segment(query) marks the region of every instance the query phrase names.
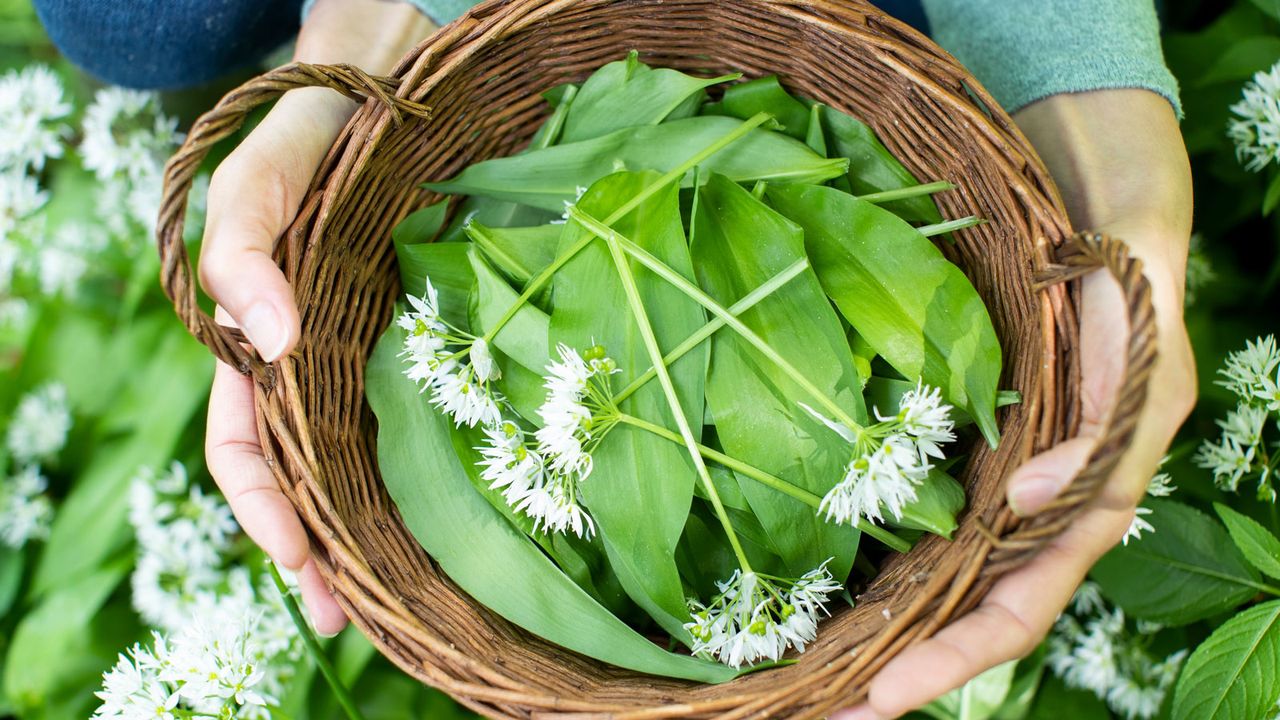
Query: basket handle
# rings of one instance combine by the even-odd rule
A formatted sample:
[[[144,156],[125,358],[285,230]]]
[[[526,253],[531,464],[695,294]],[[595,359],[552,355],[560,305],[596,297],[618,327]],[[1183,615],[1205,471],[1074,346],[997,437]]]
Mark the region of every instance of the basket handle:
[[[351,65],[320,65],[294,63],[276,69],[247,82],[223,97],[216,106],[198,118],[180,148],[166,164],[160,213],[157,222],[156,238],[161,264],[161,285],[187,329],[217,357],[246,375],[251,375],[266,388],[273,385],[273,372],[270,366],[244,346],[245,339],[238,329],[221,325],[199,307],[193,270],[183,239],[187,200],[196,173],[211,148],[237,131],[252,110],[279,97],[289,90],[307,87],[327,87],[357,101],[375,99],[388,107],[396,124],[402,120],[401,112],[424,118],[430,117],[430,108],[394,95],[400,83],[394,78],[372,76]]]
[[[1111,416],[1098,436],[1098,443],[1085,465],[1063,493],[1033,517],[1020,523],[1012,532],[998,539],[984,569],[987,574],[998,574],[1026,562],[1070,524],[1097,495],[1109,478],[1132,441],[1138,420],[1147,397],[1148,383],[1157,359],[1156,319],[1149,282],[1144,275],[1142,261],[1131,256],[1125,243],[1106,234],[1081,232],[1058,249],[1056,261],[1038,274],[1034,288],[1038,291],[1056,284],[1077,279],[1095,270],[1106,269],[1121,286],[1129,322],[1125,372]]]

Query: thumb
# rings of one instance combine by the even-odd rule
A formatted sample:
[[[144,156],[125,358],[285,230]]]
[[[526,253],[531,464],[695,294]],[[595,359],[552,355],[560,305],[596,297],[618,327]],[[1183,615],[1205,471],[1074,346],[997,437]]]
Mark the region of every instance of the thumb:
[[[288,92],[243,143],[216,170],[210,184],[206,227],[199,268],[202,285],[219,306],[229,313],[264,360],[272,363],[292,350],[300,335],[299,315],[290,286],[271,255],[276,241],[292,220],[316,170],[353,105],[336,94],[311,89]]]
[[[1077,437],[1063,442],[1032,458],[1015,470],[1009,477],[1007,488],[1007,497],[1010,506],[1017,515],[1025,517],[1038,513],[1064,490],[1084,467],[1097,444],[1096,437]]]

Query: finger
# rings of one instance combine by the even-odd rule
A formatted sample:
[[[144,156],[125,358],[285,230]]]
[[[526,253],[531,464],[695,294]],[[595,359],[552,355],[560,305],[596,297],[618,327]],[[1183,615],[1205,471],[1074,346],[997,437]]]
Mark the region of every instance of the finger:
[[[868,707],[859,714],[833,715],[840,720],[898,716],[960,686],[987,669],[1028,654],[1050,630],[1061,608],[1065,606],[1095,560],[1116,542],[1127,527],[1132,514],[1117,510],[1095,509],[1085,514],[1060,537],[1046,546],[1031,563],[1001,579],[977,608],[949,625],[928,640],[908,648],[884,667],[871,683]]]
[[[330,591],[313,559],[309,559],[298,574],[298,586],[315,631],[322,636],[331,637],[341,631],[347,624],[347,616]]]
[[[207,293],[232,316],[265,361],[273,361],[287,353],[295,344],[300,333],[298,314],[290,287],[272,257],[274,243],[296,208],[283,178],[249,147],[240,149],[220,166],[210,184],[208,218],[199,266],[201,282]],[[293,209],[285,211],[292,201]]]
[[[1082,470],[1096,446],[1096,439],[1089,437],[1078,437],[1061,443],[1042,453],[1035,456],[1019,467],[1009,476],[1007,496],[1009,505],[1015,513],[1023,517],[1035,514],[1056,497]]]
[[[263,457],[256,428],[252,380],[222,362],[217,362],[211,391],[206,439],[206,461],[212,476],[226,498],[238,522],[252,540],[281,566],[296,571],[304,565],[310,553],[307,537],[293,507],[281,492]]]

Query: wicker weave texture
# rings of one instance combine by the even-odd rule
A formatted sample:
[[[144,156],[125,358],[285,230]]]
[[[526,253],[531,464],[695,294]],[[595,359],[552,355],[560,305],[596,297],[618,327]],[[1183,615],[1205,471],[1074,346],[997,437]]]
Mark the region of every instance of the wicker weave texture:
[[[259,429],[268,462],[309,529],[322,571],[349,615],[383,652],[406,671],[485,715],[506,718],[817,718],[864,696],[869,678],[889,659],[978,603],[997,577],[1024,562],[1068,524],[1094,495],[1130,440],[1154,357],[1153,318],[1146,280],[1118,240],[1071,233],[1055,189],[1025,138],[965,70],[925,38],[859,0],[491,0],[418,46],[388,78],[373,78],[351,67],[294,65],[273,71],[232,92],[198,122],[169,166],[158,232],[163,284],[183,321],[218,357],[256,378]],[[999,413],[1004,439],[998,451],[975,446],[961,479],[969,491],[969,506],[952,543],[931,536],[906,555],[892,558],[853,608],[840,608],[797,663],[714,687],[640,675],[575,655],[531,636],[473,602],[440,573],[402,524],[377,475],[374,419],[364,399],[364,365],[400,294],[389,230],[406,214],[437,199],[417,185],[450,177],[477,160],[510,154],[526,142],[546,114],[540,91],[584,76],[633,49],[647,62],[700,74],[779,74],[788,89],[864,119],[920,179],[953,181],[959,188],[938,197],[944,216],[979,214],[990,222],[964,231],[943,251],[964,269],[989,307],[1007,359],[1000,387],[1020,390],[1025,402]],[[332,147],[275,255],[296,293],[304,331],[296,352],[269,366],[240,344],[243,337],[201,313],[182,235],[186,196],[198,165],[213,144],[233,133],[251,109],[292,88],[314,85],[367,100]],[[1121,282],[1131,314],[1128,374],[1117,410],[1094,457],[1064,497],[1033,520],[1016,519],[1004,503],[1003,481],[1022,460],[1078,433],[1078,276],[1103,266]]]

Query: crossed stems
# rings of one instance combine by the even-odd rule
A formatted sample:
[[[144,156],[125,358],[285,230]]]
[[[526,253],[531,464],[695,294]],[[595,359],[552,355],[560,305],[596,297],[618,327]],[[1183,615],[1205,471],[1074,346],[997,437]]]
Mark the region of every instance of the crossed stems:
[[[699,164],[773,118],[760,112],[657,179],[601,221],[571,205],[568,215],[589,231],[528,282],[526,287],[498,321],[481,338],[490,343],[523,306],[570,260],[598,238],[608,246],[653,366],[616,395],[614,401],[620,403],[656,376],[677,422],[678,432],[620,412],[615,421],[631,425],[685,446],[717,516],[744,572],[753,572],[703,460],[707,458],[817,509],[822,498],[782,479],[697,442],[677,395],[667,367],[726,325],[776,365],[816,402],[861,439],[866,429],[737,317],[804,271],[809,266],[807,258],[796,262],[726,309],[689,280],[610,227],[672,182],[676,182]],[[638,261],[716,317],[664,356],[658,344],[626,256]],[[863,196],[869,202],[885,202],[934,193],[955,187],[948,182],[937,182]],[[867,522],[858,528],[896,551],[905,552],[911,545],[884,529]],[[969,227],[982,221],[970,217],[919,228],[920,233],[930,236]]]

